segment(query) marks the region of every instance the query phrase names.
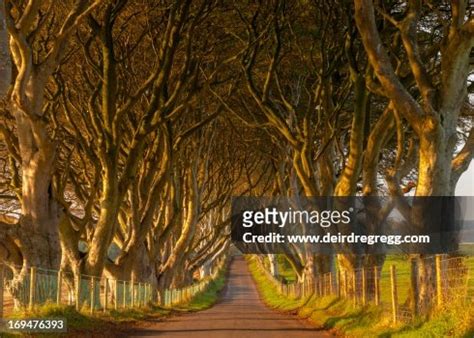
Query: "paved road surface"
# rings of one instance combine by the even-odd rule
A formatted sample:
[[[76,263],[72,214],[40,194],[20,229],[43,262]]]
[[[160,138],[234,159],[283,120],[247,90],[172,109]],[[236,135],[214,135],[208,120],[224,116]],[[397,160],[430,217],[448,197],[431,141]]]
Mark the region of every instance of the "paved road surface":
[[[256,288],[243,258],[236,257],[231,264],[228,285],[221,301],[213,307],[207,310],[173,317],[157,322],[150,327],[135,332],[129,337],[175,337],[205,338],[213,337],[238,338],[269,337],[274,338],[327,337],[331,336],[326,332],[312,328],[309,324],[292,316],[279,313],[271,310],[264,305],[259,298]]]

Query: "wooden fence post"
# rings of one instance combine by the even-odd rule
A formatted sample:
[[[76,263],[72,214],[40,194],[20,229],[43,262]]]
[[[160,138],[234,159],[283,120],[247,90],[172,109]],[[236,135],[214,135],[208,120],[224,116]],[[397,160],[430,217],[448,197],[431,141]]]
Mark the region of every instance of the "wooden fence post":
[[[142,290],[142,283],[140,282],[138,283],[137,298],[137,303],[139,304],[136,304],[140,307],[142,304],[143,295]]]
[[[418,274],[417,263],[416,259],[412,258],[410,262],[410,267],[411,271],[410,275],[411,281],[411,286],[413,298],[412,307],[413,316],[417,316],[419,308],[418,307],[419,302],[418,301],[419,290],[418,289],[418,280],[417,282]]]
[[[340,298],[341,296],[341,273],[339,269],[337,271],[336,289],[337,287],[337,297]]]
[[[91,285],[90,302],[90,313],[92,314],[94,313],[95,305],[95,296],[96,282],[95,277],[92,277],[91,280]]]
[[[320,276],[321,280],[321,295],[323,298],[326,294],[326,283],[327,285],[326,281],[325,274],[321,274]]]
[[[108,307],[108,303],[109,289],[108,280],[106,277],[104,280],[104,299],[103,308],[104,312],[106,312]]]
[[[125,281],[123,281],[123,298],[122,296],[123,304],[123,308],[126,308],[127,300],[127,291],[126,293],[127,289],[126,286],[127,282]]]
[[[357,278],[358,270],[354,270],[352,274],[352,283],[353,301],[353,305],[356,306],[357,304],[357,288],[356,290],[357,284]]]
[[[321,295],[323,298],[326,294],[325,293],[326,286],[326,282],[325,275],[323,274],[320,275],[321,281]]]
[[[29,295],[29,310],[32,310],[34,306],[35,300],[36,279],[36,271],[37,271],[35,267],[31,267],[30,270],[30,276]]]
[[[344,297],[347,298],[348,296],[348,280],[347,271],[344,271]]]
[[[326,296],[330,294],[329,289],[328,274],[326,273],[327,274],[323,274],[324,284],[324,296]]]
[[[60,269],[57,274],[57,297],[56,301],[57,305],[59,305],[61,304],[62,292],[62,272]]]
[[[318,294],[321,298],[323,295],[323,280],[321,276],[322,275],[318,275]]]
[[[327,277],[328,291],[327,291],[329,296],[332,295],[332,279],[331,272],[327,273],[326,272]]]
[[[396,323],[398,319],[398,299],[397,290],[396,273],[396,269],[395,265],[391,265],[390,269],[391,279],[391,286],[392,306],[392,313],[393,317],[392,318],[394,323]]]
[[[130,307],[133,308],[134,306],[134,302],[135,304],[134,299],[135,294],[134,291],[134,283],[135,285],[134,277],[132,277],[131,282],[130,288],[131,292],[130,291],[131,295],[131,303]]]
[[[82,285],[81,277],[79,274],[76,279],[77,280],[76,289],[75,306],[77,311],[81,310],[80,309],[80,305],[81,289],[81,283]]]
[[[4,306],[4,265],[2,264],[0,264],[0,319],[3,318]]]
[[[442,258],[440,254],[435,255],[436,271],[436,288],[437,294],[436,292],[437,303],[437,307],[441,307],[443,302],[442,285],[442,271],[441,258]]]
[[[148,283],[147,285],[146,292],[147,290],[146,295],[146,303],[147,305],[151,303],[152,301],[152,292],[152,288],[150,283]]]
[[[374,267],[374,277],[373,275],[374,281],[374,296],[375,304],[376,306],[380,305],[380,298],[379,279],[379,269],[377,265],[375,266]]]
[[[152,304],[154,302],[156,303],[158,299],[154,300],[156,294],[153,291],[154,289],[152,284],[150,282],[148,286],[147,300],[147,304]]]
[[[367,296],[366,291],[367,287],[366,274],[366,270],[364,266],[361,271],[362,275],[362,303],[365,307],[367,300]]]
[[[114,285],[115,291],[114,289],[115,294],[114,298],[115,300],[114,305],[114,309],[117,310],[118,310],[118,306],[119,290],[119,284],[117,279],[115,279],[114,281]]]

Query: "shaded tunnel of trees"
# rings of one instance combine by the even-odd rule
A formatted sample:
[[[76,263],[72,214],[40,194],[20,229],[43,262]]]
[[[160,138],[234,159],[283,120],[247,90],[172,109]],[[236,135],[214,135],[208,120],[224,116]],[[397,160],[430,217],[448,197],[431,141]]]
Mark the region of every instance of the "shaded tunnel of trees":
[[[474,39],[474,7],[467,1],[376,0],[238,1],[204,0],[149,1],[141,0],[70,0],[66,1],[4,0],[0,2],[0,133],[1,171],[0,260],[14,272],[13,291],[32,266],[62,270],[83,274],[148,282],[162,288],[188,284],[199,271],[204,276],[217,258],[226,254],[230,244],[230,200],[232,196],[404,196],[453,196],[459,178],[468,167],[474,152],[473,112],[469,97],[473,69],[471,55]],[[382,254],[323,256],[299,251],[287,255],[301,281],[330,270],[335,259],[344,270],[383,264]],[[421,273],[420,304],[428,306],[433,290],[429,282],[430,267]]]

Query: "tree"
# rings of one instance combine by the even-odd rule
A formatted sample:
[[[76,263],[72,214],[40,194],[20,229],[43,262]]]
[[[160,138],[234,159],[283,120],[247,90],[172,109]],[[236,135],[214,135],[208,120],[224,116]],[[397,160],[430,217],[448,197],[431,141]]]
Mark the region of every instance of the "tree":
[[[11,155],[20,161],[21,175],[21,216],[16,224],[1,223],[2,237],[7,236],[13,240],[15,251],[5,257],[6,262],[15,273],[14,290],[16,283],[21,283],[30,266],[39,266],[47,268],[58,268],[60,259],[58,225],[63,215],[54,195],[54,188],[52,184],[52,177],[55,167],[56,142],[49,131],[48,106],[45,101],[46,89],[51,76],[63,59],[67,50],[67,41],[82,19],[98,5],[99,1],[91,3],[85,0],[74,1],[71,6],[66,6],[63,13],[60,8],[52,8],[51,2],[33,0],[20,4],[2,1],[2,10],[6,2],[6,20],[9,36],[11,56],[15,69],[15,74],[8,103],[15,120],[16,134],[6,132],[2,129],[6,143],[19,146],[9,149],[18,152]],[[51,18],[59,14],[65,19],[60,22]],[[49,19],[51,24],[43,25]],[[5,35],[2,30],[2,43]]]
[[[379,7],[378,11],[391,24],[395,26],[402,42],[417,94],[413,95],[413,90],[406,87],[393,68],[392,62],[382,41],[377,27],[374,4],[371,0],[355,0],[355,17],[362,41],[384,96],[389,99],[396,113],[406,120],[419,140],[418,158],[419,156],[416,196],[446,196],[453,195],[457,180],[472,158],[472,140],[467,141],[461,153],[456,154],[457,132],[461,111],[467,97],[467,80],[469,73],[469,58],[474,42],[474,21],[467,13],[467,1],[454,1],[449,5],[450,15],[442,17],[439,11],[427,10],[421,1],[403,1],[404,6],[394,5],[387,10]],[[434,289],[432,279],[433,267],[420,258],[419,265],[420,269],[419,278],[420,290],[417,301],[418,307],[422,310],[430,306]],[[429,33],[438,37],[434,50],[427,51],[420,43],[422,32],[418,29],[419,25],[424,25]],[[416,218],[415,224],[421,228],[430,220],[423,205],[414,205],[410,213]],[[430,20],[441,22],[442,33],[430,24]],[[428,69],[426,65],[433,65],[432,69]],[[395,18],[396,13],[401,19]]]
[[[5,3],[2,1],[0,4],[0,98],[4,98],[9,90],[11,82],[11,62],[9,50],[8,31],[7,32],[6,20]]]

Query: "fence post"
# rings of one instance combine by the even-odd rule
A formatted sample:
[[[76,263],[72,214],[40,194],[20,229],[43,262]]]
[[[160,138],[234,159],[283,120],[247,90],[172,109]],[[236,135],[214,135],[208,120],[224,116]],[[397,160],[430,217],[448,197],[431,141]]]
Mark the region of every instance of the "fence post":
[[[148,289],[148,296],[147,300],[148,300],[147,304],[157,303],[158,301],[157,297],[156,299],[154,298],[157,296],[159,295],[153,292],[154,289],[152,284],[150,283],[149,282]]]
[[[137,297],[137,301],[139,308],[142,304],[143,296],[142,287],[142,283],[140,282],[138,284]]]
[[[324,274],[318,274],[320,291],[319,291],[320,293],[320,297],[323,297],[324,295],[324,286],[325,288]]]
[[[81,283],[82,285],[81,277],[79,274],[76,279],[77,280],[76,291],[76,295],[75,300],[76,310],[78,311],[80,310],[80,306],[81,288]]]
[[[103,309],[105,313],[107,311],[108,303],[109,289],[108,280],[106,277],[104,280],[104,300]]]
[[[379,269],[377,265],[375,265],[374,268],[374,296],[375,304],[376,306],[380,305],[380,298],[379,281],[379,274],[378,269]]]
[[[3,312],[4,294],[4,265],[2,264],[0,264],[0,319],[3,318]]]
[[[330,273],[326,273],[327,287],[327,294],[328,296],[332,294],[332,286],[331,281],[332,283],[331,273],[329,272]]]
[[[35,267],[31,267],[30,270],[30,276],[29,295],[29,309],[32,310],[34,306],[35,299],[36,279],[36,269]]]
[[[127,296],[126,298],[127,291],[126,293],[127,289],[126,286],[127,282],[125,281],[123,281],[123,308],[126,308],[127,300]]]
[[[131,308],[135,307],[134,306],[134,302],[135,304],[134,299],[134,283],[135,285],[134,277],[132,276],[130,288],[131,292]]]
[[[96,282],[95,277],[92,277],[91,280],[91,287],[90,304],[90,313],[92,314],[94,313],[95,303],[95,296]]]
[[[410,276],[411,280],[411,286],[413,299],[412,306],[413,315],[416,316],[418,313],[418,296],[419,294],[417,276],[418,274],[417,263],[416,259],[412,258],[410,262],[410,266],[411,272]]]
[[[118,287],[119,289],[118,281],[116,278],[114,281],[114,285],[115,291],[114,289],[115,295],[114,299],[115,299],[114,305],[114,309],[117,310],[118,310],[118,304],[119,292]]]
[[[390,269],[391,281],[391,286],[392,306],[393,322],[396,323],[398,318],[398,299],[397,292],[396,273],[396,269],[395,265],[391,265]]]
[[[321,297],[323,296],[323,282],[321,276],[322,275],[318,275],[318,280],[317,278],[318,284],[318,296]]]
[[[437,295],[437,306],[441,308],[443,300],[442,289],[442,271],[441,260],[441,256],[442,255],[438,254],[435,256],[436,270],[436,287]]]
[[[365,307],[366,304],[367,298],[366,290],[367,286],[366,275],[366,268],[364,267],[363,266],[361,271],[362,275],[362,303]]]
[[[147,305],[153,303],[153,293],[152,289],[153,291],[152,284],[150,283],[148,283],[147,290]]]
[[[345,269],[344,274],[344,297],[347,298],[348,296],[348,279],[347,272]]]
[[[352,274],[352,281],[353,301],[353,305],[356,306],[357,304],[357,294],[356,287],[358,270],[354,270]]]
[[[340,298],[341,296],[341,273],[339,269],[337,271],[336,289],[337,287],[337,297]]]
[[[328,295],[328,290],[327,292],[328,286],[328,281],[327,283],[328,278],[327,274],[324,274],[322,275],[324,284],[323,291],[323,295],[326,296]]]
[[[62,272],[60,269],[57,274],[57,292],[56,301],[57,305],[59,305],[61,304],[62,292]]]

